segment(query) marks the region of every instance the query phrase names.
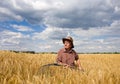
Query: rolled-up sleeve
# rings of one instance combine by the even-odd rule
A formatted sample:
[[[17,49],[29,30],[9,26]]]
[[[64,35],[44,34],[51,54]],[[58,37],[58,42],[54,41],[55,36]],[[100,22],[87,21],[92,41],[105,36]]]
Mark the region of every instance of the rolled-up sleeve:
[[[75,60],[78,60],[79,58],[78,54],[74,51],[75,56]]]
[[[78,60],[79,58],[78,54],[75,55],[75,60]]]

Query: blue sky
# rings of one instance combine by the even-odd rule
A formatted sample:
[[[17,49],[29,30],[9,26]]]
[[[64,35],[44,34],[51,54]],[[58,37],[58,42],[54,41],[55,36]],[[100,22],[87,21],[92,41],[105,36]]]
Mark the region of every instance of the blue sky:
[[[120,52],[120,44],[119,46],[120,40],[120,0],[92,0],[92,2],[89,0],[69,0],[69,2],[64,0],[12,0],[2,0],[4,1],[0,1],[0,50],[26,50],[40,52],[57,52],[60,48],[64,47],[61,39],[69,35],[73,37],[74,41],[75,49],[78,52]]]

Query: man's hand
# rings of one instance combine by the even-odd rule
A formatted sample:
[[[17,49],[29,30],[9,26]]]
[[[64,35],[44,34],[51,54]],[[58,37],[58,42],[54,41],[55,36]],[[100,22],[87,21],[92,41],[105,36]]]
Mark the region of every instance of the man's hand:
[[[83,72],[84,72],[84,69],[82,67],[78,67],[79,70]]]
[[[70,66],[71,65],[66,65],[68,64],[64,65],[64,68],[69,68]]]
[[[60,64],[58,65],[65,66],[70,66],[68,64],[62,63],[61,62],[57,64]]]

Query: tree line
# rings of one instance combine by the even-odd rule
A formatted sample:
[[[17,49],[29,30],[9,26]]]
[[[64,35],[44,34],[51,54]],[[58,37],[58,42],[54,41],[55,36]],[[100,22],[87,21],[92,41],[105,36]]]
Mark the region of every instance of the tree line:
[[[20,51],[10,50],[11,52],[20,53],[25,53],[38,54],[57,54],[57,52],[41,52],[29,51]],[[120,54],[120,52],[78,52],[78,54]]]

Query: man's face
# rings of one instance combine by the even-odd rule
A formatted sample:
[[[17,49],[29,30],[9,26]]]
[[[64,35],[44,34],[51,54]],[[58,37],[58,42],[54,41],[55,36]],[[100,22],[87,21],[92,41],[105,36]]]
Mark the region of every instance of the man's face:
[[[71,42],[66,40],[64,42],[64,46],[66,49],[70,49],[71,47]]]

